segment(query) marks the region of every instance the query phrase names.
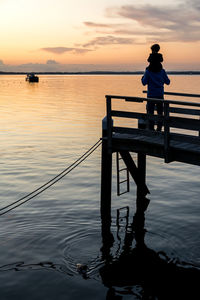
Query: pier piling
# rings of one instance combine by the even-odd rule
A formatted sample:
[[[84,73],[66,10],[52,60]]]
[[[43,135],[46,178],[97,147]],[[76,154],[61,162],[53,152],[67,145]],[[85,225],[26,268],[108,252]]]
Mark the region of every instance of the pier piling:
[[[113,152],[109,151],[108,145],[107,132],[107,117],[105,117],[102,122],[102,143],[101,164],[101,218],[107,222],[111,222],[111,207],[112,187],[112,153]]]

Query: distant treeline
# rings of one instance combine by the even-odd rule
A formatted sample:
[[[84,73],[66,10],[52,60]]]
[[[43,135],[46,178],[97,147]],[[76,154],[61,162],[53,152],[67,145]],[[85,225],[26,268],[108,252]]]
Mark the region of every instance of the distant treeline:
[[[131,71],[133,72],[125,71],[97,71],[79,72],[8,72],[0,71],[0,75],[25,75],[29,73],[32,73],[40,75],[141,75],[145,72],[143,71]],[[173,75],[200,75],[200,71],[167,71],[168,74]]]

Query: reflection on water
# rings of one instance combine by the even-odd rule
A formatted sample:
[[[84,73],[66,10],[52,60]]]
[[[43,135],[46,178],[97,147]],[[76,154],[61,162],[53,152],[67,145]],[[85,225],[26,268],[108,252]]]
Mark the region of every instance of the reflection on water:
[[[156,251],[148,247],[145,242],[145,234],[149,231],[145,226],[145,213],[140,210],[135,213],[130,224],[128,215],[120,218],[116,223],[115,227],[111,228],[110,223],[102,221],[101,228],[101,236],[98,237],[98,241],[102,241],[102,244],[96,245],[92,245],[95,238],[87,232],[82,234],[77,232],[77,236],[71,237],[71,242],[65,241],[67,246],[64,251],[65,260],[65,264],[58,264],[48,261],[27,264],[23,262],[18,262],[0,266],[0,273],[13,272],[25,272],[26,276],[32,272],[39,274],[44,271],[47,272],[45,276],[49,277],[49,272],[57,273],[66,278],[66,282],[71,278],[76,277],[77,287],[78,289],[80,278],[87,281],[89,286],[93,282],[102,283],[107,289],[105,297],[101,296],[95,298],[108,300],[117,299],[129,299],[130,295],[134,299],[159,299],[198,299],[199,292],[200,269],[191,264],[172,259],[163,251]],[[79,252],[80,257],[73,256],[76,247],[80,248],[82,252]],[[49,299],[54,299],[54,297],[49,294],[48,295]],[[71,293],[67,299],[72,299]],[[87,294],[84,294],[84,299],[87,299]],[[49,289],[47,285],[47,294]],[[29,299],[35,299],[33,296]],[[96,257],[92,257],[95,253]],[[80,298],[80,290],[78,294]],[[75,263],[79,260],[80,263]],[[116,233],[116,240],[114,236]]]
[[[42,262],[35,264],[26,264],[23,262],[16,262],[18,263],[7,264],[9,265],[4,265],[0,267],[0,272],[11,271],[21,271],[36,270],[38,271],[43,269],[52,271],[56,271],[62,273],[63,273],[69,276],[72,276],[72,274],[65,270],[64,267],[64,266],[53,264],[55,263],[49,262]]]
[[[151,193],[150,198],[151,202],[145,214],[145,229],[144,225],[144,215],[135,215],[136,207],[136,191],[134,182],[130,187],[131,193],[116,197],[116,166],[113,160],[112,224],[101,224],[100,211],[100,173],[101,151],[99,147],[89,158],[61,181],[35,198],[6,215],[0,217],[0,265],[1,299],[27,299],[31,300],[50,299],[85,299],[90,300],[117,299],[174,299],[169,294],[176,281],[176,290],[172,295],[177,295],[182,279],[184,292],[196,290],[196,285],[187,277],[199,278],[200,256],[199,216],[200,212],[199,199],[199,167],[175,163],[165,164],[159,159],[147,157],[147,184]],[[31,192],[55,176],[86,152],[101,137],[101,121],[105,114],[105,94],[133,95],[142,96],[142,87],[140,83],[140,76],[40,76],[39,84],[28,84],[23,76],[1,76],[0,81],[0,142],[0,171],[1,208]],[[169,91],[176,91],[199,93],[199,76],[172,76]],[[141,113],[145,108],[140,104],[117,102],[113,104],[116,108],[136,108]],[[117,226],[117,211],[123,207],[129,207],[129,218],[125,218],[127,210],[121,211]],[[85,270],[79,266],[86,266]]]
[[[200,269],[182,262],[177,263],[172,260],[162,251],[157,252],[150,248],[145,243],[145,235],[146,231],[144,227],[145,217],[144,213],[140,211],[135,214],[132,222],[126,229],[121,252],[114,256],[110,252],[113,245],[114,239],[111,232],[109,230],[109,224],[107,230],[102,230],[102,237],[103,245],[101,249],[102,253],[102,257],[105,263],[99,270],[104,285],[108,287],[108,291],[106,299],[123,299],[123,295],[132,295],[136,297],[135,299],[195,299],[199,293]],[[132,246],[134,239],[135,241],[135,247]]]

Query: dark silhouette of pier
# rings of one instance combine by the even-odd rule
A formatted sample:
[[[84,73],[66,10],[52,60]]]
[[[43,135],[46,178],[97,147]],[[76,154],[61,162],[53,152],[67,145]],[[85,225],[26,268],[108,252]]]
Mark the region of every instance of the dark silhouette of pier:
[[[149,201],[146,197],[150,192],[146,183],[146,162],[147,156],[151,156],[163,159],[166,164],[175,161],[195,165],[200,165],[200,103],[190,102],[175,100],[165,100],[137,97],[131,97],[111,95],[106,95],[107,114],[103,121],[102,140],[102,161],[101,184],[101,217],[108,222],[112,219],[110,215],[111,207],[112,173],[112,161],[113,153],[117,153],[118,157],[122,160],[127,170],[127,174],[130,174],[137,187],[137,209],[143,211],[147,208]],[[149,101],[158,101],[163,103],[164,111],[164,115],[152,115],[135,111],[125,111],[112,109],[112,101],[121,101],[133,103],[136,108],[138,103],[144,103],[144,106]],[[115,126],[115,118],[128,119],[135,120],[135,127]],[[163,131],[154,131],[149,129],[149,123],[152,122],[162,122],[163,126]],[[200,95],[180,93],[174,93],[168,92],[167,94],[176,96],[200,98]],[[131,153],[137,153],[137,161],[133,160]],[[129,190],[129,175],[126,179],[127,183],[127,193]],[[118,179],[118,196],[121,182]],[[117,173],[119,179],[120,168],[118,168]]]
[[[102,258],[105,262],[104,266],[100,269],[100,275],[105,286],[108,286],[107,300],[112,299],[123,299],[123,292],[119,292],[119,287],[140,286],[142,299],[195,299],[200,295],[198,286],[200,279],[200,270],[194,266],[175,263],[170,260],[165,253],[157,252],[147,247],[145,243],[145,231],[144,227],[145,219],[145,211],[148,207],[149,201],[147,197],[150,192],[146,182],[146,160],[148,156],[152,156],[162,159],[166,163],[170,163],[174,161],[200,166],[200,103],[172,100],[163,100],[111,95],[106,95],[107,115],[103,120],[102,131],[102,161],[101,184],[101,209],[102,231]],[[120,191],[120,184],[123,183],[127,187],[125,192],[129,192],[129,176],[133,179],[137,187],[136,204],[136,211],[131,224],[126,226],[124,242],[121,253],[118,257],[113,257],[111,249],[114,243],[114,239],[111,229],[112,172],[112,161],[114,153],[117,153],[117,192],[118,196],[125,193]],[[163,116],[157,115],[152,115],[135,111],[138,103],[145,105],[147,101],[163,101],[164,111]],[[112,101],[125,101],[134,103],[134,111],[112,110]],[[135,120],[135,127],[115,126],[115,118],[127,118]],[[149,129],[149,123],[152,122],[162,122],[163,126],[163,131],[153,131]],[[200,95],[169,92],[165,94],[186,97],[196,97],[200,98]],[[124,180],[120,181],[120,174],[123,170],[127,176]],[[126,288],[127,294],[134,295],[133,289]],[[123,160],[124,168],[119,168],[119,160]],[[137,154],[137,161],[134,160],[131,153]],[[136,243],[136,247],[132,247],[133,239]],[[127,207],[127,219],[129,214]]]

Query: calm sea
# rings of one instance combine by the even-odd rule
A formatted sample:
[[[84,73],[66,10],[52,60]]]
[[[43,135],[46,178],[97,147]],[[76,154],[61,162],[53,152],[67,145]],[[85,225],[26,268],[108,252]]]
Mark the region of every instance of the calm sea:
[[[165,164],[161,159],[147,157],[147,184],[150,191],[150,203],[144,217],[144,229],[137,235],[130,225],[126,230],[126,220],[131,225],[135,212],[136,188],[131,182],[131,193],[116,197],[116,172],[115,159],[113,163],[112,219],[110,236],[107,240],[102,236],[100,212],[101,146],[95,152],[65,177],[50,188],[21,206],[0,217],[0,280],[1,284],[0,299],[57,299],[181,299],[176,296],[180,291],[180,282],[175,280],[181,278],[183,291],[187,286],[192,299],[192,294],[200,277],[200,167],[177,163]],[[105,114],[105,94],[136,96],[143,96],[140,76],[84,76],[40,76],[40,83],[27,83],[24,76],[0,76],[0,174],[1,208],[28,194],[48,181],[69,166],[101,138],[101,122]],[[171,84],[166,90],[175,92],[200,93],[200,76],[170,76]],[[130,208],[129,218],[124,218],[127,210],[121,210],[120,226],[116,225],[117,210],[126,206]],[[123,107],[124,102],[114,104]],[[140,104],[139,111],[146,109]],[[177,291],[169,295],[174,287]]]

